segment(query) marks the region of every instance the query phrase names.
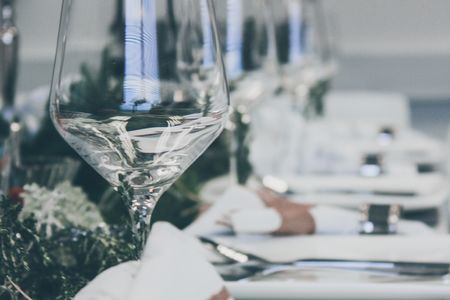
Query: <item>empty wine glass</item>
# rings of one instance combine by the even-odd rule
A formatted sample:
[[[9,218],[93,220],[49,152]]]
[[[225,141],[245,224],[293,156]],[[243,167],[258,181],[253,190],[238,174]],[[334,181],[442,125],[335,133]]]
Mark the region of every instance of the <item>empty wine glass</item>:
[[[245,161],[246,152],[249,137],[248,133],[250,120],[250,111],[267,96],[271,94],[278,86],[276,74],[277,70],[276,51],[274,29],[268,14],[266,3],[262,0],[216,0],[215,5],[222,50],[229,82],[232,111],[228,126],[229,134],[230,176],[233,184],[239,183],[243,184],[249,174]]]
[[[117,4],[110,0],[64,0],[62,10],[52,88],[50,111],[55,126],[66,141],[100,174],[117,190],[121,193],[130,213],[136,240],[137,254],[143,249],[148,232],[152,211],[159,198],[169,187],[212,142],[222,132],[228,111],[228,92],[218,41],[212,1],[206,0],[124,0]]]
[[[328,82],[334,74],[336,68],[333,58],[331,45],[327,30],[322,4],[319,0],[271,0],[269,3],[276,28],[277,53],[282,72],[282,82],[285,89],[291,96],[295,104],[305,117],[313,117],[317,114],[321,114],[323,109],[322,103],[316,103],[314,98],[320,98],[313,94],[313,89],[323,86],[328,86]]]

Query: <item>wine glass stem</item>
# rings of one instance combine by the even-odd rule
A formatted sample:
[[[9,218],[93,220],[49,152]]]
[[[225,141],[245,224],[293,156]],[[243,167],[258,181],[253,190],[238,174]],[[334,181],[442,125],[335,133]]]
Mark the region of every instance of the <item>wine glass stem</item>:
[[[136,248],[136,255],[139,259],[144,249],[148,235],[150,232],[150,226],[152,213],[156,204],[157,200],[160,196],[159,192],[152,193],[147,189],[143,190],[133,190],[133,197],[129,209],[131,217],[132,224],[132,228],[135,240]]]
[[[244,122],[244,118],[245,119],[250,117],[244,112],[233,111],[230,117],[229,124],[228,136],[229,158],[229,172],[230,180],[232,185],[244,185],[246,181],[248,174],[248,170],[249,166],[247,164],[248,154],[246,148],[246,144],[248,137],[249,124]]]
[[[230,116],[228,130],[228,136],[229,158],[229,176],[231,185],[239,185],[239,170],[238,155],[239,143],[238,128],[239,126],[237,118],[239,117],[237,112],[233,111]]]
[[[239,184],[238,169],[237,150],[238,146],[238,142],[236,138],[236,128],[233,128],[229,130],[229,145],[230,149],[229,160],[229,171],[230,181],[232,185],[236,185]]]

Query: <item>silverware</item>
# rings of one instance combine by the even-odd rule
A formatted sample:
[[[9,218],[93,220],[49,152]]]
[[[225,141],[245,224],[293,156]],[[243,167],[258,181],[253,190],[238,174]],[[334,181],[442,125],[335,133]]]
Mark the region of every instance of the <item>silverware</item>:
[[[279,194],[288,195],[328,194],[332,194],[355,195],[368,195],[383,196],[406,197],[412,197],[417,196],[417,193],[412,191],[394,191],[378,189],[368,190],[363,190],[344,188],[335,188],[329,189],[329,188],[314,190],[309,192],[301,191],[296,190],[291,188],[287,182],[277,177],[271,176],[265,176],[261,178],[257,178],[260,183],[266,188],[275,192]]]
[[[447,275],[450,271],[450,263],[430,263],[420,262],[398,261],[359,260],[343,259],[303,259],[279,263],[271,262],[259,256],[241,251],[229,246],[217,242],[210,238],[202,236],[198,238],[203,242],[213,247],[215,251],[235,264],[236,267],[249,271],[254,274],[267,270],[284,270],[304,268],[326,268],[378,272],[388,273],[411,276],[435,277]]]

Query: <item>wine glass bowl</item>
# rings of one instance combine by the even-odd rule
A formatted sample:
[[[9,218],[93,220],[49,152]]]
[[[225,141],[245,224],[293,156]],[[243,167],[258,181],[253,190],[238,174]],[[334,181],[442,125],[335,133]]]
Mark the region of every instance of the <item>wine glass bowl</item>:
[[[276,54],[274,34],[269,17],[265,1],[257,0],[216,0],[215,3],[218,25],[221,41],[221,45],[228,77],[231,94],[231,104],[234,109],[249,110],[256,102],[261,101],[262,96],[272,92],[269,87],[271,82],[266,79],[270,78],[272,81],[276,76],[271,77],[276,74]]]
[[[277,56],[281,71],[282,76],[282,86],[291,96],[294,103],[303,115],[307,117],[311,114],[310,110],[316,107],[308,98],[311,90],[330,80],[335,70],[335,65],[332,58],[331,51],[331,47],[320,0],[269,0],[271,14],[276,28],[276,32]]]
[[[274,31],[270,20],[265,1],[261,0],[216,0],[215,5],[221,45],[230,87],[231,105],[232,109],[228,125],[228,144],[230,160],[230,178],[232,184],[244,184],[249,174],[248,165],[245,161],[246,149],[249,139],[248,129],[251,118],[251,111],[268,96],[272,94],[278,86],[276,73],[277,67]]]
[[[65,140],[101,175],[117,190],[121,193],[130,212],[139,249],[143,247],[148,231],[152,211],[162,193],[192,164],[220,133],[226,120],[228,105],[228,95],[226,81],[219,48],[212,3],[208,0],[123,0],[118,2],[119,13],[114,14],[115,3],[109,0],[64,0],[52,88],[50,109],[53,122]],[[80,46],[87,40],[92,42],[86,53],[80,53]],[[112,20],[98,18],[104,11],[111,12]],[[84,12],[89,5],[98,10],[96,14]],[[92,30],[86,31],[86,24],[93,26]]]

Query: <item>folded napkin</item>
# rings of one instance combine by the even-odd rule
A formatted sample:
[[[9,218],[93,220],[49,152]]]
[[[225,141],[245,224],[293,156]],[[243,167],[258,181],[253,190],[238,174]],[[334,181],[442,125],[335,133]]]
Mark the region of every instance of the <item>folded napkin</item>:
[[[180,231],[168,223],[158,222],[153,227],[141,260],[124,263],[109,269],[99,275],[76,295],[75,300],[107,300],[143,300],[147,299],[170,300],[188,299],[197,300],[227,300],[232,299],[224,287],[224,283],[213,267],[207,262],[202,253],[204,250],[196,240]]]
[[[256,193],[246,188],[239,186],[232,186],[226,190],[224,194],[217,199],[210,208],[188,227],[184,230],[190,234],[199,236],[214,235],[222,235],[233,231],[237,234],[270,234],[279,229],[282,223],[282,217],[277,211],[271,208],[267,208],[263,202]],[[359,213],[355,210],[341,208],[333,206],[322,205],[318,205],[309,210],[315,222],[315,234],[357,234],[359,231]],[[421,222],[400,220],[398,226],[398,230],[400,234],[429,234],[434,232],[433,230]]]
[[[265,206],[263,202],[256,193],[244,187],[235,185],[227,188],[223,194],[216,199],[216,200],[206,212],[201,215],[189,226],[184,230],[193,235],[211,235],[229,233],[231,229],[230,226],[224,225],[222,221],[228,217],[232,218],[232,214],[242,211],[252,211],[265,209]]]
[[[228,233],[232,231],[239,234],[264,234],[271,233],[279,229],[282,223],[282,219],[278,212],[272,208],[267,208],[264,203],[254,191],[244,187],[235,185],[230,187],[213,203],[211,207],[189,226],[184,230],[190,234],[199,236],[204,235],[214,235]]]
[[[271,208],[258,208],[253,210],[249,209],[241,210],[235,212],[230,215],[230,222],[234,232],[239,233],[255,234],[266,233],[271,233],[277,230],[281,227],[282,223],[282,217],[275,209]]]

